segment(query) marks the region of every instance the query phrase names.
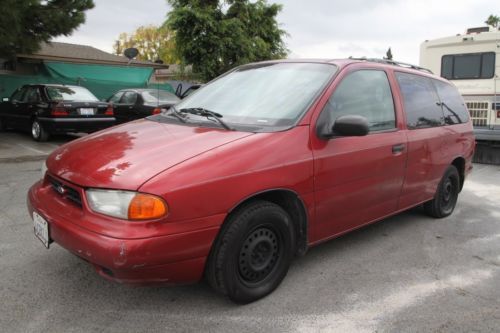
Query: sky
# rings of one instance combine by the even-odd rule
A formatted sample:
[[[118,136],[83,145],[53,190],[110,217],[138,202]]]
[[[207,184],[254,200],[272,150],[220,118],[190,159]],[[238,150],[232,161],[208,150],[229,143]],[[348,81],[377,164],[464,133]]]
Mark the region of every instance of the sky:
[[[285,40],[290,53],[289,58],[316,58],[383,57],[390,46],[395,60],[419,64],[419,46],[425,40],[465,33],[466,28],[484,26],[484,22],[490,14],[500,15],[496,1],[492,0],[308,0],[269,0],[283,5],[283,9],[278,18],[279,25],[289,34]],[[165,0],[149,0],[145,1],[127,0],[114,1],[110,0],[94,0],[96,7],[87,12],[86,23],[81,26],[70,36],[57,37],[55,41],[90,45],[111,53],[113,44],[121,32],[132,33],[138,26],[151,24],[158,25],[163,23],[169,8]]]

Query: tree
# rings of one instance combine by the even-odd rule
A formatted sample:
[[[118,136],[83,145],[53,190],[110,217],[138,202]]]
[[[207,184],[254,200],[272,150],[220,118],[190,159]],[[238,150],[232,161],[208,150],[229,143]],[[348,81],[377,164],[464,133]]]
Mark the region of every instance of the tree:
[[[384,59],[389,60],[393,60],[393,56],[391,48],[389,46],[389,48],[386,53],[386,57],[384,57]]]
[[[500,23],[500,17],[496,15],[489,15],[489,16],[485,22],[486,24],[495,28],[498,28]]]
[[[175,41],[178,53],[184,63],[193,65],[193,71],[200,74],[201,78],[207,81],[238,65],[255,61],[284,58],[288,53],[283,38],[287,33],[280,28],[275,18],[283,6],[276,4],[269,4],[264,0],[258,0],[254,2],[247,0],[167,0],[173,9],[169,14],[164,25],[170,28],[175,34]]]
[[[81,24],[85,22],[85,11],[94,7],[93,0],[2,0],[2,15],[0,15],[0,57],[12,58],[17,54],[30,54],[36,52],[40,47],[43,42],[48,42],[54,37],[61,35],[69,35]]]
[[[175,51],[175,45],[172,32],[167,27],[161,27],[159,28],[153,25],[139,27],[133,34],[121,33],[114,46],[115,53],[118,55],[122,55],[125,49],[133,47],[139,50],[138,60],[155,61],[160,60],[168,64],[178,63],[179,61]]]

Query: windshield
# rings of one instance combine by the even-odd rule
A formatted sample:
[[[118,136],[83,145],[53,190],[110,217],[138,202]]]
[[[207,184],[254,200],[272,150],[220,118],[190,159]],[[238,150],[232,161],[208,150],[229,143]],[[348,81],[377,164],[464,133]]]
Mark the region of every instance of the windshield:
[[[314,63],[273,63],[269,64],[260,64],[242,67],[224,76],[201,88],[195,93],[175,106],[177,110],[196,108],[202,108],[222,115],[225,122],[264,130],[288,127],[293,126],[313,100],[322,90],[337,69],[334,65]]]
[[[145,102],[151,104],[165,103],[166,104],[174,104],[180,101],[178,97],[173,94],[166,91],[160,90],[147,90],[142,92],[142,96]]]
[[[46,89],[50,100],[55,101],[76,101],[91,102],[95,102],[99,100],[89,91],[83,87],[62,87],[48,86]]]

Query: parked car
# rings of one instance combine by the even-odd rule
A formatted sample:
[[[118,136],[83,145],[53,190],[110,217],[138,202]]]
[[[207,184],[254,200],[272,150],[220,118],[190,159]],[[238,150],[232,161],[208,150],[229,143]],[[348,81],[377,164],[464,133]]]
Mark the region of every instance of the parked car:
[[[107,100],[113,105],[114,113],[118,123],[122,123],[146,117],[152,115],[161,113],[180,101],[178,97],[173,94],[163,90],[155,89],[125,89],[117,92]]]
[[[60,134],[74,132],[83,132],[90,133],[114,125],[115,121],[112,108],[106,102],[101,102],[89,91],[85,87],[48,84],[38,84],[34,85],[25,85],[15,91],[10,98],[3,98],[0,107],[0,130],[10,128],[29,131],[35,141],[47,141],[51,134]]]
[[[451,83],[414,66],[408,67],[390,60],[275,61],[244,65],[213,81],[166,112],[85,137],[59,148],[48,158],[43,178],[29,189],[28,209],[34,221],[35,233],[47,248],[53,241],[92,264],[100,275],[108,279],[125,283],[192,283],[205,277],[213,288],[238,303],[251,302],[272,292],[284,278],[294,256],[304,254],[309,247],[421,204],[431,217],[442,218],[452,214],[465,179],[472,169],[471,160],[475,146],[471,122],[461,97]]]

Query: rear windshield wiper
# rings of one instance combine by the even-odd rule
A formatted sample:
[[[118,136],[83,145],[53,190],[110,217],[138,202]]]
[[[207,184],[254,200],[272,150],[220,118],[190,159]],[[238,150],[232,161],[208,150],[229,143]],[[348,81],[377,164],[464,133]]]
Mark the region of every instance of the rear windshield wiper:
[[[228,130],[234,130],[222,120],[223,115],[220,114],[200,107],[196,108],[184,108],[179,111],[182,113],[187,113],[202,116],[207,117],[207,119],[213,119],[217,121],[222,127]]]

